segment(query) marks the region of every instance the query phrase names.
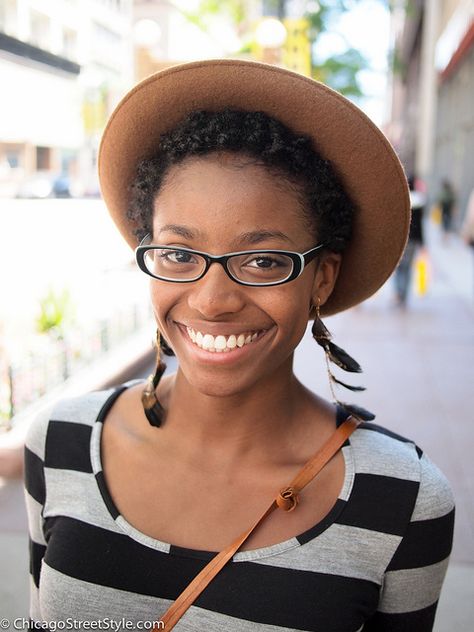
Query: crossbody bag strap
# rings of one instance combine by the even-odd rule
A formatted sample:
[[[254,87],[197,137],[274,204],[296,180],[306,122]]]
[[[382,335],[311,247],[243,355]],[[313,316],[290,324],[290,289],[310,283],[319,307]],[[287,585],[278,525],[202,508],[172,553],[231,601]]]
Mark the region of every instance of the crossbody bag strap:
[[[253,526],[242,534],[230,545],[217,554],[198,574],[183,591],[160,619],[161,628],[169,632],[201,593],[218,573],[234,555],[257,527],[278,507],[286,511],[294,510],[298,502],[298,494],[321,470],[326,464],[337,452],[352,433],[356,429],[360,422],[353,417],[349,417],[336,430],[322,447],[305,465],[289,485],[280,492],[278,496]],[[154,628],[160,629],[156,622]]]

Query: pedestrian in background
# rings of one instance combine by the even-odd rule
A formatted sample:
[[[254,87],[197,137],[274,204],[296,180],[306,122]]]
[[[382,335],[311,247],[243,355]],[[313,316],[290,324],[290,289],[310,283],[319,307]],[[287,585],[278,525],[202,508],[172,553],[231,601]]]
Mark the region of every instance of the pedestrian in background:
[[[423,218],[426,202],[426,198],[425,194],[415,189],[415,184],[416,180],[414,176],[410,176],[408,180],[411,210],[411,220],[408,240],[402,257],[396,269],[394,276],[396,299],[396,305],[400,307],[405,307],[406,305],[411,284],[413,268],[416,255],[424,245],[423,228]]]
[[[474,249],[474,187],[470,194],[463,223],[461,230],[461,236],[467,245]]]
[[[456,199],[453,187],[449,180],[445,178],[442,182],[441,190],[438,199],[441,211],[441,223],[445,240],[452,229],[452,223],[454,207]]]
[[[470,248],[473,256],[474,257],[474,187],[471,191],[468,201],[465,217],[463,223],[461,230],[461,237]],[[473,268],[473,278],[474,276],[474,266]],[[474,293],[474,287],[473,290]]]

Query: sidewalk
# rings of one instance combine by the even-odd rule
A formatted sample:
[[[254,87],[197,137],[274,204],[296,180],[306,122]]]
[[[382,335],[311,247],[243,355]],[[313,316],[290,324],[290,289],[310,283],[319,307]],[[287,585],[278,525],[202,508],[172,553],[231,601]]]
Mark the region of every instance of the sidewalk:
[[[389,281],[373,298],[357,308],[324,320],[336,343],[344,348],[360,362],[365,372],[352,382],[368,387],[365,393],[353,394],[341,389],[337,392],[341,399],[357,403],[377,414],[376,422],[416,441],[447,476],[453,488],[457,506],[454,546],[450,565],[440,602],[435,628],[436,632],[473,632],[474,613],[474,461],[471,454],[474,441],[474,421],[471,396],[474,379],[474,293],[472,253],[455,237],[444,247],[435,228],[428,227],[428,244],[432,268],[432,284],[426,297],[412,297],[406,310],[393,307],[392,285]],[[327,376],[321,351],[314,342],[309,330],[296,355],[295,370],[299,378],[309,387],[330,398]]]
[[[430,291],[424,298],[414,297],[405,311],[392,307],[392,288],[389,281],[374,297],[359,307],[325,321],[335,340],[361,363],[365,370],[356,383],[367,386],[367,393],[353,395],[352,401],[359,403],[377,414],[376,422],[415,440],[446,474],[453,488],[457,504],[457,516],[453,554],[437,616],[436,632],[472,632],[474,616],[474,463],[471,452],[474,441],[474,421],[469,396],[473,382],[474,333],[473,268],[472,253],[454,237],[445,248],[434,228],[428,231],[433,270]],[[0,616],[9,618],[26,615],[28,587],[27,566],[26,524],[19,482],[0,485],[0,556],[3,572],[0,588]],[[295,358],[295,371],[305,385],[330,398],[322,350],[312,341],[309,329]],[[350,397],[341,391],[341,398]]]

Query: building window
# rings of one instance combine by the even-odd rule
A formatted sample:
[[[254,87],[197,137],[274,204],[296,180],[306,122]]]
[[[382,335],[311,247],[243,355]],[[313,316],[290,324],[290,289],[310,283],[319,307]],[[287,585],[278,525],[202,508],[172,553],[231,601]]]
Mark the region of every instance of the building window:
[[[65,28],[63,32],[63,42],[62,51],[65,58],[75,60],[77,57],[77,32],[71,29]]]
[[[16,35],[17,29],[17,0],[0,0],[0,31],[10,35]]]
[[[19,167],[20,165],[20,154],[19,150],[7,150],[5,155],[7,164],[8,164],[10,168],[15,169]]]
[[[51,150],[49,147],[45,147],[38,146],[36,149],[36,170],[49,170],[51,165]]]
[[[44,50],[49,50],[50,46],[50,19],[45,15],[36,11],[31,11],[30,20],[30,43]]]

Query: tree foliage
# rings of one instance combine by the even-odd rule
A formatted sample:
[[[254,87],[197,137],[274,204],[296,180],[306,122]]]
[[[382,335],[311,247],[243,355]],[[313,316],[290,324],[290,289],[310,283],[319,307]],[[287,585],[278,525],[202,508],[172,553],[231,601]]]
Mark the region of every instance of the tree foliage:
[[[318,39],[322,34],[332,32],[335,24],[342,14],[355,6],[361,0],[319,0],[315,2],[308,2],[308,11],[304,16],[308,22],[308,35],[311,46],[312,77],[324,82],[347,96],[361,96],[362,92],[358,77],[359,72],[368,67],[368,62],[361,52],[348,45],[344,51],[330,56],[325,59],[318,59],[317,52]],[[248,0],[201,0],[194,11],[179,9],[187,19],[204,31],[208,31],[210,22],[215,16],[227,16],[235,26],[236,30],[242,41],[241,53],[247,53],[252,51],[254,38],[253,26],[247,18]],[[284,16],[285,0],[274,0],[272,7],[276,15]],[[267,1],[267,8],[271,4]]]

